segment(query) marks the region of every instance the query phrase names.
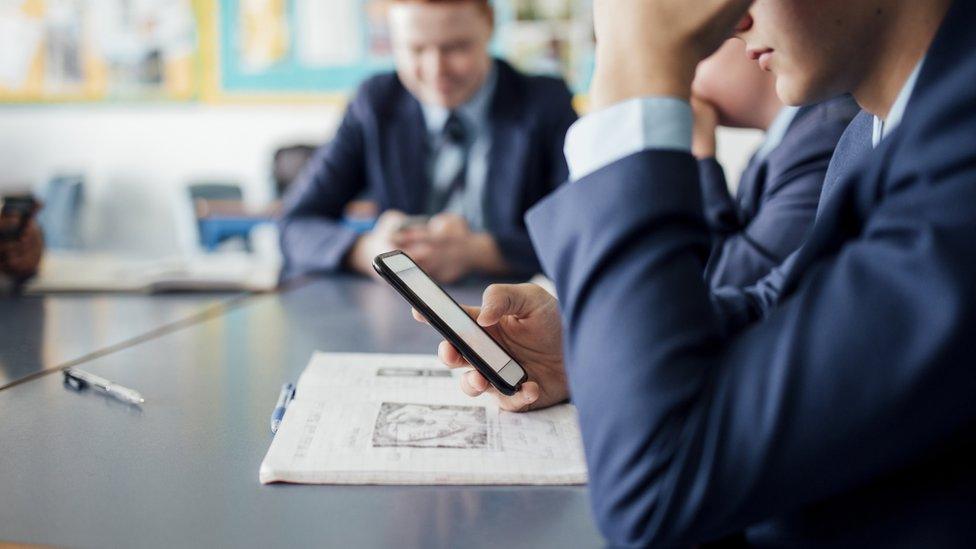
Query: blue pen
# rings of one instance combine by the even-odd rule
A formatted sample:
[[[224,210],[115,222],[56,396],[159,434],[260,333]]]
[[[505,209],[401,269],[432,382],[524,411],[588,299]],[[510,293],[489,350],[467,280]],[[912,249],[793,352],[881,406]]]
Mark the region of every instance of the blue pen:
[[[271,429],[272,433],[276,433],[286,411],[289,402],[294,398],[295,392],[295,387],[291,382],[283,385],[275,408],[271,417]]]

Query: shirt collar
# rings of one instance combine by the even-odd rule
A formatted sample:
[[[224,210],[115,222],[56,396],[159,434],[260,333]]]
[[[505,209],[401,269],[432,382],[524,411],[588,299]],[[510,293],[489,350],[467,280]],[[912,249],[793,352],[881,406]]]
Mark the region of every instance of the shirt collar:
[[[467,102],[454,109],[458,112],[465,123],[478,129],[487,118],[490,105],[497,83],[497,68],[493,62],[483,85]],[[429,136],[436,136],[440,135],[450,114],[450,110],[442,106],[422,103],[422,108]]]
[[[916,66],[911,74],[904,84],[890,110],[887,118],[883,120],[876,116],[874,118],[874,125],[872,137],[872,146],[876,148],[881,142],[885,138],[899,126],[903,118],[909,101],[916,85],[924,59],[924,57]]]
[[[756,153],[756,160],[760,161],[764,160],[776,148],[781,144],[800,109],[797,107],[788,106],[781,109],[767,130],[765,139],[761,147]]]

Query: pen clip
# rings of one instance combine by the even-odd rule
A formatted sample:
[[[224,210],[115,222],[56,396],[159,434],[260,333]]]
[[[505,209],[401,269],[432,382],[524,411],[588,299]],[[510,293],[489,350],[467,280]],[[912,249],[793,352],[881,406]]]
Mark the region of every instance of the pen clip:
[[[84,389],[88,386],[88,383],[84,380],[80,378],[73,375],[70,369],[64,369],[63,372],[63,378],[64,384],[68,386],[76,391],[80,391]]]

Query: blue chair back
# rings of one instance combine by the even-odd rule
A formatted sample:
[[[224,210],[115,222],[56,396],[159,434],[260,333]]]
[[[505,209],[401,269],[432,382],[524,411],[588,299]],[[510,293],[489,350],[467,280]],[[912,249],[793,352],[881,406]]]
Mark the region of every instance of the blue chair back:
[[[57,176],[49,181],[40,194],[44,206],[38,215],[38,221],[44,233],[45,239],[45,244],[48,249],[75,249],[80,247],[81,241],[79,234],[79,222],[83,199],[84,177],[76,175]]]

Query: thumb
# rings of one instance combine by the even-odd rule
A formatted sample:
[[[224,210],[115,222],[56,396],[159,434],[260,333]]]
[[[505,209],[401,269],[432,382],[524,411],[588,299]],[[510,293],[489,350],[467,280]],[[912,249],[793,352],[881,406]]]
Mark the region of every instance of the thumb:
[[[521,317],[527,316],[532,310],[535,304],[529,289],[524,285],[507,285],[493,284],[486,289],[483,296],[483,302],[480,314],[477,319],[478,324],[484,327],[495,325],[502,317],[510,315]]]

